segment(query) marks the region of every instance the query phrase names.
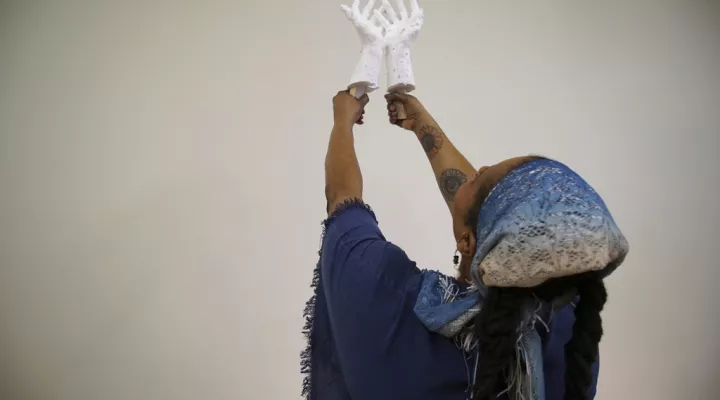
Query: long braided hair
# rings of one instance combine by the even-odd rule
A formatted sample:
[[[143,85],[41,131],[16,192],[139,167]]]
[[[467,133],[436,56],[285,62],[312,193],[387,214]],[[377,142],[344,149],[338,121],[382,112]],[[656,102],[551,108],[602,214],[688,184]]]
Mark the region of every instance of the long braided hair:
[[[592,366],[598,359],[599,343],[603,333],[602,322],[600,314],[607,300],[607,294],[604,283],[598,272],[592,271],[577,275],[552,279],[534,288],[490,287],[484,300],[482,309],[474,321],[475,336],[478,340],[479,354],[479,362],[475,377],[474,400],[493,400],[508,387],[508,380],[511,366],[516,362],[516,345],[518,337],[518,328],[521,322],[523,306],[535,297],[548,302],[574,289],[578,298],[575,304],[575,320],[571,339],[565,346],[565,400],[586,400],[593,380]],[[477,227],[477,216],[485,198],[478,198],[477,202],[469,211],[466,218],[467,226]]]
[[[507,380],[510,368],[516,360],[516,342],[518,338],[517,330],[522,318],[521,311],[524,304],[535,296],[544,301],[550,301],[555,297],[569,289],[576,288],[579,299],[575,306],[575,319],[572,338],[565,346],[565,400],[583,400],[587,399],[593,377],[592,368],[598,357],[599,343],[603,333],[600,314],[607,299],[607,295],[603,281],[594,271],[579,275],[551,280],[535,288],[489,288],[482,310],[475,318],[475,332],[478,342],[480,359],[475,379],[474,395],[473,399],[480,400],[496,399],[498,394],[507,389]]]

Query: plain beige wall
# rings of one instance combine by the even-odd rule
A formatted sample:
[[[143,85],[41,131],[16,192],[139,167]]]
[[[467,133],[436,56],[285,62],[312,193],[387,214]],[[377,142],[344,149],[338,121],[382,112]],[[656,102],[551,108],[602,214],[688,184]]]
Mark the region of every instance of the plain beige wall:
[[[302,311],[316,257],[324,206],[323,160],[332,120],[331,98],[347,81],[358,56],[358,41],[335,0],[136,2],[7,1],[0,4],[0,399],[18,400],[299,399]],[[610,302],[606,308],[599,399],[717,399],[716,383],[720,375],[720,313],[717,309],[720,169],[720,6],[709,1],[529,1],[427,0],[426,24],[413,53],[419,95],[449,135],[476,166],[527,153],[540,153],[569,163],[601,191],[632,245],[631,257],[609,281]],[[380,92],[369,104],[365,126],[356,129],[357,149],[364,175],[366,200],[375,208],[386,236],[404,248],[421,266],[450,272],[454,247],[449,217],[416,138],[388,125]]]

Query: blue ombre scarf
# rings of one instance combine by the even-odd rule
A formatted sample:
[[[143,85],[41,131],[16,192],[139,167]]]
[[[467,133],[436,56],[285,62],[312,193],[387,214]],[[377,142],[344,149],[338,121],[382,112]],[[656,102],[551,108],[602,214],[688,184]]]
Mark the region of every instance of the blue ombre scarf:
[[[485,200],[479,212],[476,251],[471,264],[472,286],[465,288],[460,287],[438,272],[424,271],[422,287],[414,308],[417,316],[429,330],[454,339],[464,351],[477,351],[469,322],[478,314],[488,287],[534,287],[549,279],[592,271],[601,271],[602,277],[610,274],[621,264],[629,250],[628,243],[618,228],[602,199],[580,176],[561,163],[547,159],[539,159],[519,166],[506,175],[493,189]],[[566,306],[574,298],[574,293],[560,294],[553,304],[542,304],[538,299],[524,308],[517,346],[518,363],[509,375],[508,390],[514,392],[516,397],[531,400],[544,400],[545,394],[541,338],[534,327],[537,322],[547,326],[542,317],[550,310]]]

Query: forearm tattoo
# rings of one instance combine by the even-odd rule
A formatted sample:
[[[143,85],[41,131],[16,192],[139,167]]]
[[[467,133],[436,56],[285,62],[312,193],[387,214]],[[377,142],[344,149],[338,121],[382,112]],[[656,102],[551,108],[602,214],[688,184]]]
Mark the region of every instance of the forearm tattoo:
[[[419,132],[419,136],[421,144],[429,159],[432,159],[439,151],[442,147],[444,142],[442,131],[438,127],[426,124],[421,127]]]
[[[444,170],[438,180],[439,186],[445,200],[449,203],[453,201],[458,190],[467,180],[466,175],[461,171],[454,168]]]

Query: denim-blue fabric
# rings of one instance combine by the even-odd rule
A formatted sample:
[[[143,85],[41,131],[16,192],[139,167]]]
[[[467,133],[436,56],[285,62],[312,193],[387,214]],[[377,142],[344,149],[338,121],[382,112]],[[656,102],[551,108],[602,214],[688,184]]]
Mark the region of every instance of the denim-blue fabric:
[[[437,283],[441,278],[432,272],[426,273],[415,308],[416,315],[429,330],[451,337],[469,333],[460,331],[479,311],[489,281],[504,286],[535,286],[550,278],[592,271],[600,271],[601,277],[609,274],[622,263],[629,249],[627,241],[620,231],[599,194],[577,174],[562,163],[547,159],[538,159],[516,168],[505,176],[493,189],[479,210],[477,232],[477,246],[470,270],[475,290],[461,292],[456,296],[447,296],[447,290]],[[515,397],[530,400],[545,400],[545,372],[543,366],[542,340],[537,332],[538,324],[544,324],[542,309],[551,312],[561,298],[560,306],[566,306],[573,297],[571,292],[558,294],[555,304],[543,304],[535,299],[525,305],[524,316],[518,329],[520,339],[517,344],[518,357],[509,377],[508,389]]]
[[[402,249],[386,240],[379,228],[374,215],[368,207],[358,201],[347,204],[326,222],[321,252],[314,279],[315,295],[308,304],[306,311],[309,347],[303,354],[303,370],[307,375],[304,384],[304,395],[311,400],[396,400],[400,399],[427,400],[464,400],[469,398],[472,373],[477,357],[460,349],[452,339],[429,330],[418,317],[414,309],[427,271],[421,271]],[[547,400],[562,400],[564,392],[564,346],[571,337],[574,317],[569,305],[555,313],[549,324],[550,329],[538,328],[536,333],[540,339]],[[595,373],[590,398],[594,397],[598,368],[595,364]],[[452,277],[444,277],[459,285]]]
[[[618,227],[602,198],[585,180],[567,166],[559,162],[543,158],[526,163],[514,169],[498,182],[484,201],[479,211],[476,233],[477,246],[471,268],[473,282],[480,285],[532,287],[549,278],[571,275],[597,270],[601,276],[608,276],[623,262],[629,250],[628,242]]]

